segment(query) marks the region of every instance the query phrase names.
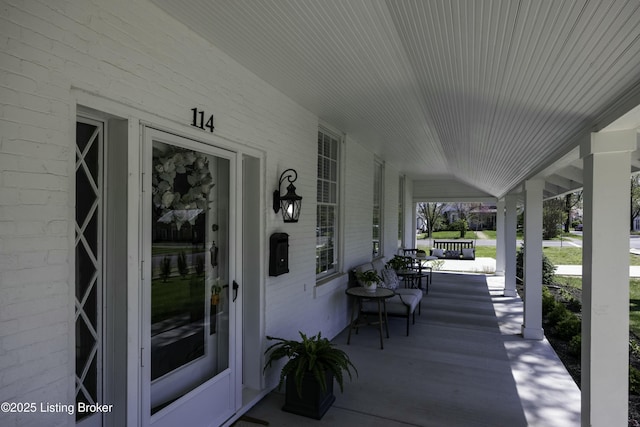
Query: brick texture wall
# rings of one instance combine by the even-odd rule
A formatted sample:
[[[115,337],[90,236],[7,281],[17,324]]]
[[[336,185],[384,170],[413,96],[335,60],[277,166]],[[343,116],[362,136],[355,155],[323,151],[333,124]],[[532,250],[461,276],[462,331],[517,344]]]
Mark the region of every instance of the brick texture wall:
[[[293,337],[298,329],[311,333],[321,330],[331,338],[347,324],[346,301],[343,287],[320,297],[315,294],[315,251],[316,137],[318,118],[280,93],[146,1],[24,0],[1,0],[0,5],[0,221],[0,401],[69,403],[74,401],[73,306],[74,288],[70,263],[73,253],[73,227],[74,126],[76,109],[74,93],[80,91],[127,108],[174,125],[176,133],[188,127],[192,107],[197,106],[215,114],[217,136],[265,152],[266,243],[272,232],[283,231],[290,235],[290,274],[265,280],[266,333]],[[346,236],[345,264],[350,267],[370,256],[373,155],[355,141],[347,141],[346,170],[346,223],[342,225]],[[300,223],[285,226],[269,206],[280,173],[291,166],[299,171],[298,191],[304,198]],[[0,426],[41,426],[74,425],[74,419],[65,414],[0,414]],[[395,239],[393,196],[386,208],[388,243]],[[387,172],[388,181],[387,193],[397,190],[397,174]]]

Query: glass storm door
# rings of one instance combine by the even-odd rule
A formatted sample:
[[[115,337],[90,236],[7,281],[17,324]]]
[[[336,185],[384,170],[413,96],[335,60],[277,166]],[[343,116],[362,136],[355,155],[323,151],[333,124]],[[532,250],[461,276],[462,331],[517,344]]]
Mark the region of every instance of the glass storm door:
[[[213,424],[220,424],[233,415],[236,406],[237,369],[234,363],[235,352],[232,345],[235,329],[234,279],[235,221],[234,195],[235,154],[160,131],[145,128],[143,192],[144,219],[143,238],[143,339],[143,424],[166,426]]]

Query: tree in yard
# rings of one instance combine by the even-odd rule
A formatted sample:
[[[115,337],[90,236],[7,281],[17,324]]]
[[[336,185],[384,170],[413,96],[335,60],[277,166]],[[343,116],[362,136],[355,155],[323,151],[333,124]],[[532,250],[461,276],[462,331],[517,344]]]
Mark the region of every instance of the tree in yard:
[[[454,203],[453,206],[456,211],[457,215],[457,220],[452,223],[451,228],[460,232],[459,237],[464,238],[467,230],[469,229],[469,221],[472,217],[471,212],[473,205],[469,203]]]
[[[572,209],[579,205],[582,200],[583,191],[571,193],[564,195],[564,211],[566,216],[564,223],[564,231],[568,233],[571,226],[571,213]]]
[[[559,234],[559,225],[564,223],[565,210],[565,202],[562,197],[543,201],[543,239],[551,239],[557,237]]]
[[[418,204],[418,208],[417,213],[418,217],[422,219],[426,225],[427,228],[428,238],[432,238],[432,234],[443,221],[443,213],[444,209],[447,205],[447,203],[431,202],[426,203],[422,202]]]
[[[630,197],[631,201],[630,214],[630,231],[633,231],[634,219],[640,215],[640,175],[635,175],[631,177],[631,182]]]

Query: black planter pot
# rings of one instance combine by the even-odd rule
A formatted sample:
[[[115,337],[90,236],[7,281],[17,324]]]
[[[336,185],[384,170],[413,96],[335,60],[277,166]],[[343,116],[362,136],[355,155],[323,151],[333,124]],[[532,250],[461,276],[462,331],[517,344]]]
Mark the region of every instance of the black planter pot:
[[[302,383],[302,396],[298,396],[295,383],[293,376],[287,376],[286,381],[285,404],[281,410],[288,412],[319,420],[321,419],[335,400],[333,392],[333,377],[328,371],[325,375],[326,385],[326,391],[322,391],[321,387],[311,373],[306,373]]]

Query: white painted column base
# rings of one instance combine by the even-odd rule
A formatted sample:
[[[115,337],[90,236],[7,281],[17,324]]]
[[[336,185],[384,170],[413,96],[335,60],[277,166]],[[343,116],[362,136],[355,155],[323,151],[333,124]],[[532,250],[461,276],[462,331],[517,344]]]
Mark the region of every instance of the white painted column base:
[[[506,297],[515,297],[518,295],[516,290],[514,289],[507,289],[505,288],[503,295]]]
[[[524,325],[522,325],[521,332],[524,339],[539,340],[545,339],[544,338],[544,330],[541,328],[528,328]]]

